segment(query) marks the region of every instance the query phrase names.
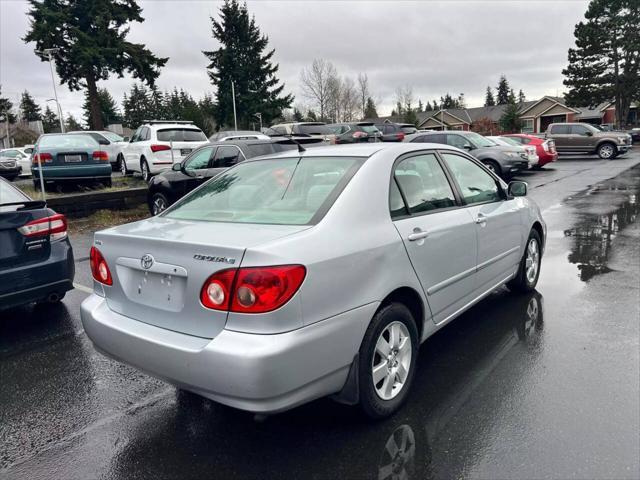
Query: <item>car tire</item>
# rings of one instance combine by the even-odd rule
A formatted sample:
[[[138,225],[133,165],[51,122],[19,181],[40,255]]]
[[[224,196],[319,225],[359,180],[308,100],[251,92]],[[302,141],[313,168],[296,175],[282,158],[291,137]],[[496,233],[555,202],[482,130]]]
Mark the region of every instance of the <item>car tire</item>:
[[[151,176],[148,163],[146,159],[142,156],[140,164],[140,169],[142,177],[142,179],[146,182],[150,181]]]
[[[616,147],[613,143],[607,142],[603,142],[597,149],[597,153],[599,157],[604,160],[610,160],[616,157]]]
[[[125,160],[122,154],[118,155],[118,159],[117,163],[118,169],[122,174],[122,176],[127,176],[129,173]]]
[[[508,288],[513,291],[524,293],[530,292],[534,290],[539,279],[542,253],[541,245],[542,245],[540,236],[536,229],[532,229],[527,240],[524,253],[520,262],[516,276],[512,280],[507,283]]]
[[[502,170],[500,166],[496,161],[490,160],[483,160],[482,163],[490,170],[497,175],[497,176],[502,177]]]
[[[407,398],[415,373],[419,344],[418,331],[412,314],[405,305],[398,303],[391,303],[382,307],[374,316],[365,334],[359,351],[358,376],[361,409],[366,416],[373,419],[381,419],[389,416],[399,409]],[[388,352],[387,358],[382,354]],[[378,344],[385,350],[381,351]],[[374,377],[379,380],[374,382]]]
[[[153,216],[157,215],[168,208],[170,203],[167,197],[163,193],[155,192],[151,197],[149,201],[149,206],[150,212]]]

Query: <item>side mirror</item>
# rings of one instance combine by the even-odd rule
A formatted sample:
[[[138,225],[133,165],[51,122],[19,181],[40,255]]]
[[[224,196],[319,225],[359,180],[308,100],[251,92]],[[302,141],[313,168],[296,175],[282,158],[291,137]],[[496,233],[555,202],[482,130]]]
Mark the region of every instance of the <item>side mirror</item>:
[[[182,171],[182,164],[180,163],[174,163],[172,166],[172,171]]]
[[[593,132],[589,131],[587,131],[586,134],[586,136],[590,137],[593,136]]]
[[[125,142],[130,142],[130,138],[129,136],[125,136],[122,141]]]
[[[100,145],[110,145],[111,142],[109,140],[105,139],[102,139],[98,140],[98,142]]]
[[[518,181],[511,181],[508,186],[508,194],[513,197],[522,197],[527,195],[527,190],[528,186],[526,182]]]
[[[471,145],[467,144],[463,146],[463,148],[468,151],[474,150],[473,149],[473,147]]]

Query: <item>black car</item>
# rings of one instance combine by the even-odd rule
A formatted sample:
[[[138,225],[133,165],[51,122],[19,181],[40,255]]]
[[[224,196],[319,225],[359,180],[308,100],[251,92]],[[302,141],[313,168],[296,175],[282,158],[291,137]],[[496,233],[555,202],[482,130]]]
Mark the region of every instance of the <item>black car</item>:
[[[151,178],[148,187],[147,197],[149,209],[152,215],[157,215],[180,198],[209,179],[235,164],[250,158],[298,148],[299,143],[306,147],[311,146],[327,145],[322,139],[290,137],[281,137],[267,140],[228,140],[204,145],[193,151],[179,163],[174,164],[171,170],[163,172]]]
[[[41,303],[58,303],[73,286],[74,271],[74,259],[71,245],[67,235],[67,223],[65,217],[48,208],[44,201],[34,201],[4,179],[0,178],[0,309],[36,302]]]
[[[327,125],[327,127],[336,135],[335,144],[341,144],[367,142],[377,142],[382,141],[382,134],[376,127],[374,123],[368,122],[356,122],[352,123],[339,123]]]
[[[381,132],[382,136],[382,140],[385,142],[400,142],[404,141],[405,133],[403,130],[398,124],[392,123],[382,123],[380,124],[375,124],[375,127]]]

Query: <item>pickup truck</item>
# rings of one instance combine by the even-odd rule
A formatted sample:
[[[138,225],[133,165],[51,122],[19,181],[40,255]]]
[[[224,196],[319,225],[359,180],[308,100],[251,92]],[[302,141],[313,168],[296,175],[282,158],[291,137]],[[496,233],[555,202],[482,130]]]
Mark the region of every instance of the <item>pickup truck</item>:
[[[554,140],[558,153],[573,153],[596,154],[603,159],[612,159],[621,154],[625,153],[630,149],[632,144],[630,135],[622,132],[612,132],[602,131],[586,123],[554,123],[549,125],[545,135],[545,138]]]

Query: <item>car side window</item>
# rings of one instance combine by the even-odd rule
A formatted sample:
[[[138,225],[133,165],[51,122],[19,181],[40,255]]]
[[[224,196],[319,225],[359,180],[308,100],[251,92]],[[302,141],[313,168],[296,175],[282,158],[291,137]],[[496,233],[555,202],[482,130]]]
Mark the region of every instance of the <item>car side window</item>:
[[[571,128],[571,133],[573,134],[586,136],[589,131],[586,127],[578,125],[572,125]]]
[[[452,134],[447,134],[447,144],[453,146],[457,148],[463,149],[466,147],[472,147],[471,143],[467,139],[460,135]]]
[[[550,133],[555,134],[568,134],[570,133],[570,129],[568,125],[552,125],[551,128]]]
[[[287,135],[288,133],[285,127],[272,127],[272,131],[273,130],[279,135]]]
[[[150,140],[150,130],[148,127],[144,127],[141,134],[141,140],[144,141]]]
[[[8,158],[14,158],[18,157],[18,151],[16,150],[6,150],[8,151],[1,152],[0,155],[1,156]]]
[[[132,137],[131,140],[131,142],[135,142],[140,141],[140,136],[143,127],[139,127],[135,132]]]
[[[408,212],[405,204],[397,184],[397,182],[394,177],[390,185],[389,206],[392,219],[404,216],[408,214]]]
[[[226,168],[234,165],[240,161],[240,150],[235,146],[220,146],[217,150],[210,166],[210,168]]]
[[[456,205],[453,191],[434,153],[428,153],[409,157],[399,162],[394,171],[395,179],[404,196],[410,214],[417,214],[432,211],[438,209],[452,207]],[[393,216],[394,208],[398,210],[397,198],[394,203],[390,203],[390,208]],[[390,202],[395,199],[391,197]]]
[[[441,152],[442,156],[458,184],[466,204],[472,204],[494,202],[503,200],[496,180],[487,172],[471,160],[462,156],[447,152]]]
[[[205,147],[195,152],[186,160],[185,165],[186,170],[193,170],[204,169],[208,167],[209,161],[215,147]]]

